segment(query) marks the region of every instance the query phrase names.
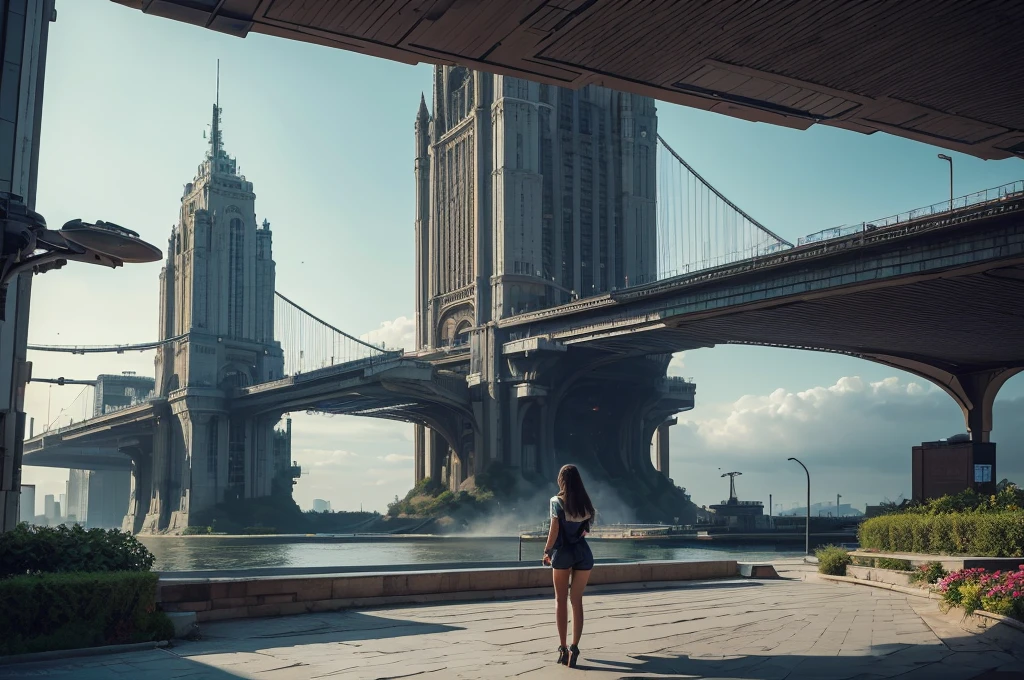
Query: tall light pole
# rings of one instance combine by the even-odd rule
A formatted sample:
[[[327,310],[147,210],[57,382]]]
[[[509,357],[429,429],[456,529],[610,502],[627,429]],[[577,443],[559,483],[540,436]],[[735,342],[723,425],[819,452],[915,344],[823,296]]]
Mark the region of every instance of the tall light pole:
[[[794,457],[790,457],[788,460],[797,462],[805,471],[807,479],[807,495],[806,514],[805,537],[805,554],[810,555],[810,548],[809,533],[811,513],[810,506],[810,479],[809,472],[804,464]]]
[[[948,161],[949,165],[950,187],[950,202],[949,200],[950,207],[950,211],[954,210],[953,209],[953,199],[954,195],[953,184],[953,159],[949,156],[945,154],[938,154],[938,158],[943,160]]]
[[[841,495],[837,494],[836,516],[836,517],[840,517],[841,516],[840,509],[840,503]]]

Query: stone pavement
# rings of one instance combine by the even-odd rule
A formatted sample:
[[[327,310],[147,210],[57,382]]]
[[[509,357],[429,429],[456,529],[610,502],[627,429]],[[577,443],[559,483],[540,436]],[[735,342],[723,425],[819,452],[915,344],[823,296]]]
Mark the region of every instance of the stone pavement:
[[[554,666],[556,642],[551,599],[532,599],[386,608],[204,624],[200,641],[179,642],[171,648],[109,656],[0,667],[0,678],[62,678],[83,680],[188,678],[192,680],[355,678],[688,678],[815,679],[1002,680],[1024,676],[1024,634],[999,625],[982,631],[962,622],[959,613],[941,614],[935,602],[878,589],[817,581],[812,575],[784,571],[792,580],[689,583],[663,590],[595,592],[586,596],[587,618],[579,670]]]

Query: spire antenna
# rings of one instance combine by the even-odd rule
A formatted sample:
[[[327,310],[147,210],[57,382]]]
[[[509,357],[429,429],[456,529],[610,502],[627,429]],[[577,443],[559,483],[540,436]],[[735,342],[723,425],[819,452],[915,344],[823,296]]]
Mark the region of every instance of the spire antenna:
[[[220,61],[218,58],[217,62],[216,85],[216,97],[215,102],[219,110],[219,91]]]

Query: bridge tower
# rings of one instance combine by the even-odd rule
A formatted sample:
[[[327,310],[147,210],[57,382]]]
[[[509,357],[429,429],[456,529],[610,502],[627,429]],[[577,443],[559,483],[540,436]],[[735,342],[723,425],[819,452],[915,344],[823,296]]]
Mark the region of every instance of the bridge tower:
[[[156,393],[168,398],[172,414],[169,422],[159,424],[154,432],[151,462],[139,460],[137,466],[153,465],[151,469],[138,471],[126,528],[148,531],[179,530],[189,525],[190,515],[205,512],[228,498],[270,496],[274,475],[274,418],[248,419],[230,416],[228,402],[232,389],[283,377],[284,363],[281,346],[274,338],[275,263],[272,258],[272,235],[268,221],[256,225],[254,185],[238,172],[237,161],[224,150],[219,102],[213,105],[208,151],[193,180],[184,186],[178,222],[169,239],[166,264],[160,275],[159,339],[179,339],[156,350]],[[147,486],[153,489],[148,504],[144,497]]]
[[[415,435],[415,479],[438,478],[453,490],[495,461],[520,471],[522,477],[553,480],[558,464],[573,461],[595,476],[614,477],[624,472],[658,485],[672,485],[650,464],[651,440],[661,425],[667,450],[667,419],[684,408],[665,391],[666,358],[633,357],[624,364],[566,348],[544,338],[520,338],[502,323],[511,318],[655,278],[657,271],[656,158],[657,118],[654,99],[591,86],[575,91],[454,66],[435,67],[432,112],[422,98],[416,119],[416,339],[419,352],[467,352],[468,360],[460,369],[471,388],[474,418],[445,433],[417,424]],[[596,413],[604,421],[607,441],[621,441],[630,453],[584,453],[562,434],[584,429]],[[577,390],[608,398],[577,414]]]

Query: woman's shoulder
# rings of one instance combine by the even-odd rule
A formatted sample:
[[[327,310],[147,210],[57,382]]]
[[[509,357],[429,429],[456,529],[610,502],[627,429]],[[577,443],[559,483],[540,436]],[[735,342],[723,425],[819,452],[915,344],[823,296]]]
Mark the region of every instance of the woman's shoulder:
[[[557,495],[550,497],[549,504],[552,512],[563,509],[563,503],[561,498]]]

